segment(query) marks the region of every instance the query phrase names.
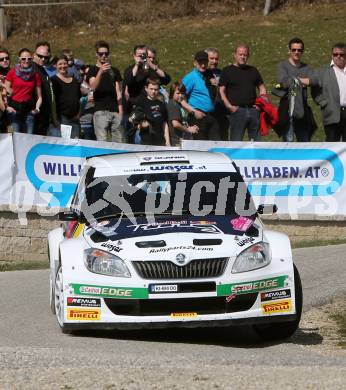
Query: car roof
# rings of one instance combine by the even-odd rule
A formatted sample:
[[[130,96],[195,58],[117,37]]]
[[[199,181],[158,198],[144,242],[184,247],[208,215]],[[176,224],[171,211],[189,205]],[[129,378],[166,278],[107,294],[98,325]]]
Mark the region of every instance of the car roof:
[[[120,166],[141,166],[157,164],[163,165],[164,164],[193,164],[191,165],[200,164],[222,164],[233,165],[232,161],[225,155],[221,153],[208,152],[204,151],[188,151],[168,150],[166,151],[133,152],[128,152],[95,156],[87,158],[87,165],[96,168],[116,168]]]
[[[94,168],[94,177],[135,174],[188,171],[191,172],[204,172],[208,171],[219,172],[239,173],[238,169],[234,162],[225,155],[221,153],[208,152],[204,151],[196,151],[164,150],[162,151],[134,152],[129,152],[96,156],[87,159],[86,168],[90,167]]]

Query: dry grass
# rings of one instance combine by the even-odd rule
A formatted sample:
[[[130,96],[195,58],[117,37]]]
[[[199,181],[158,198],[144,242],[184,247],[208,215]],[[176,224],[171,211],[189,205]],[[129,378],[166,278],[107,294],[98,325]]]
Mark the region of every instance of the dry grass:
[[[264,6],[264,0],[112,0],[108,1],[95,1],[87,5],[57,5],[37,7],[6,8],[7,19],[10,33],[39,34],[43,29],[56,28],[66,28],[66,26],[86,26],[98,28],[113,28],[125,24],[154,23],[160,20],[173,20],[177,18],[186,17],[218,15],[261,14]],[[318,4],[340,3],[344,0],[272,0],[272,6],[274,10],[311,6]],[[23,3],[23,0],[6,0],[7,4]],[[26,3],[37,3],[37,0],[26,0]],[[58,0],[51,0],[58,3]],[[47,0],[47,5],[51,1]]]

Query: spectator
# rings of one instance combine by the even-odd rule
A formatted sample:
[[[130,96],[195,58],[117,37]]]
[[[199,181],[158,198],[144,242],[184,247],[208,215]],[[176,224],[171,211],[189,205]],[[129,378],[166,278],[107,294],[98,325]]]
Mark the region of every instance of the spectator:
[[[230,141],[242,141],[244,137],[247,128],[249,139],[257,141],[260,140],[259,127],[259,112],[255,106],[255,102],[257,93],[256,89],[259,90],[260,95],[266,95],[266,90],[263,80],[258,70],[254,67],[247,64],[250,54],[249,45],[242,43],[235,46],[234,55],[234,64],[225,67],[222,71],[220,78],[220,91],[221,97],[226,108],[229,112],[230,132]]]
[[[7,113],[9,118],[10,124],[14,132],[25,132],[29,134],[33,134],[35,117],[40,111],[40,107],[42,102],[41,91],[41,81],[39,75],[35,70],[32,64],[32,54],[29,49],[24,48],[19,51],[18,58],[18,62],[13,69],[10,70],[6,76],[5,85],[7,92],[10,96],[8,99]]]
[[[154,48],[148,48],[144,45],[136,45],[133,52],[133,56],[135,63],[127,68],[124,73],[124,95],[128,107],[127,112],[131,113],[133,105],[136,103],[136,99],[142,94],[145,95],[144,88],[148,79],[159,79],[160,85],[167,85],[171,80],[170,76],[160,68],[157,60],[156,51]]]
[[[218,123],[221,139],[227,141],[229,140],[229,136],[228,132],[229,128],[229,122],[227,118],[228,113],[222,101],[219,91],[219,81],[221,74],[221,70],[218,66],[219,62],[219,53],[218,49],[210,47],[205,50],[208,55],[208,68],[206,74],[206,78],[210,82],[207,81],[211,95],[214,101],[215,109],[213,115]]]
[[[277,76],[280,87],[284,89],[287,93],[281,98],[279,106],[279,123],[276,127],[278,133],[282,135],[284,141],[290,142],[294,141],[294,133],[298,142],[310,142],[313,132],[316,130],[316,126],[311,109],[307,103],[308,95],[307,87],[317,85],[318,81],[316,73],[306,64],[300,61],[304,52],[304,42],[299,38],[294,38],[289,41],[288,47],[289,49],[289,57],[286,61],[279,63]],[[290,98],[291,94],[295,96],[294,101],[294,108],[292,98],[290,103]]]
[[[160,85],[158,79],[147,79],[145,89],[146,96],[141,96],[138,100],[136,108],[140,107],[143,111],[147,120],[143,125],[143,122],[140,130],[141,144],[148,145],[161,145],[170,146],[169,132],[167,122],[167,116],[166,105],[159,98],[159,93]]]
[[[1,48],[0,46],[0,85],[2,101],[3,104],[6,104],[6,91],[4,83],[5,81],[6,76],[10,69],[10,56],[8,50],[5,48]],[[6,113],[6,109],[4,108],[5,109],[1,109],[1,116],[0,131],[3,132],[5,131],[8,124],[8,118]]]
[[[185,97],[186,90],[184,85],[178,82],[176,82],[171,85],[169,98],[170,99],[167,105],[168,121],[169,130],[170,134],[170,138],[172,146],[180,146],[180,141],[183,139],[193,139],[193,135],[198,133],[198,126],[194,125],[189,127],[188,120],[188,114],[182,106],[181,103]]]
[[[214,104],[209,91],[204,77],[208,67],[208,54],[204,51],[200,51],[195,54],[194,61],[194,69],[184,77],[182,81],[185,87],[188,100],[188,102],[183,101],[182,104],[185,109],[191,114],[191,124],[198,126],[199,130],[194,138],[200,140],[220,140],[219,129],[216,119],[211,114],[214,110]]]
[[[80,100],[81,96],[80,85],[74,77],[68,75],[68,61],[66,55],[60,55],[56,64],[57,74],[51,78],[56,105],[57,118],[59,125],[67,125],[72,127],[71,132],[71,138],[79,138],[80,132],[79,116],[80,108]],[[51,131],[50,135],[61,136],[61,130],[59,128]]]
[[[89,140],[97,140],[94,132],[93,122],[94,104],[93,96],[93,92],[89,84],[86,79],[87,78],[87,74],[90,68],[90,65],[82,65],[80,70],[82,78],[81,89],[82,96],[86,97],[81,107],[81,115],[79,119],[81,128],[81,138]]]
[[[40,113],[37,117],[35,125],[35,133],[42,135],[47,135],[49,127],[57,127],[58,125],[56,118],[55,104],[53,96],[52,87],[46,68],[51,56],[50,51],[50,44],[45,41],[41,41],[36,44],[34,56],[34,66],[36,70],[39,74],[41,79],[42,91],[42,103]]]
[[[6,122],[5,118],[7,101],[6,93],[6,89],[4,85],[0,84],[0,132],[6,132]]]
[[[49,78],[53,77],[57,72],[56,65],[58,58],[57,56],[52,56],[54,57],[50,57],[50,58],[45,65],[44,68]]]
[[[6,76],[10,69],[10,56],[8,50],[5,48],[1,48],[0,46],[0,82],[3,83]]]
[[[95,105],[93,118],[95,134],[98,141],[107,141],[107,134],[110,129],[112,141],[119,142],[124,142],[124,136],[121,121],[122,121],[123,109],[120,83],[122,80],[119,70],[115,67],[111,66],[109,58],[110,51],[109,44],[104,41],[98,41],[95,45],[97,61],[95,66],[91,66],[87,75],[87,79],[93,92],[94,103]]]
[[[76,61],[75,62],[73,51],[70,49],[63,49],[61,53],[63,55],[65,55],[68,61],[68,67],[67,71],[69,76],[73,77],[80,83],[83,81],[81,75],[80,71],[80,67],[82,64],[80,60]]]
[[[346,63],[345,59],[346,51],[346,43],[336,43],[332,48],[332,58],[331,63],[318,71],[319,79],[319,86],[312,89],[313,96],[315,101],[321,108],[325,133],[327,142],[338,142],[341,138],[344,143],[346,140]]]

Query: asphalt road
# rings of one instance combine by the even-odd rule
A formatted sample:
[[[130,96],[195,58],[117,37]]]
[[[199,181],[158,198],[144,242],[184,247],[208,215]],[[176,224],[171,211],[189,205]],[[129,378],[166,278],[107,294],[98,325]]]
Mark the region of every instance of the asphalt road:
[[[286,389],[346,389],[346,350],[325,348],[318,326],[307,329],[300,328],[290,340],[279,343],[260,343],[249,328],[236,328],[198,330],[194,329],[140,331],[88,332],[73,336],[61,334],[55,319],[49,310],[48,283],[48,270],[34,271],[20,271],[0,273],[0,389],[159,389],[163,388],[188,389],[276,389],[282,386]],[[294,250],[294,257],[302,278],[304,297],[304,310],[329,302],[335,297],[346,296],[346,245],[300,249]]]

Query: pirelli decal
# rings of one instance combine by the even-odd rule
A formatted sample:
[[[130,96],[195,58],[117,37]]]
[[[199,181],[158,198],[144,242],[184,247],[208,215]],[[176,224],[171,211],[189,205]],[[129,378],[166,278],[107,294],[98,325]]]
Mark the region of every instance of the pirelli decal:
[[[69,320],[90,321],[99,321],[101,317],[101,310],[97,308],[89,309],[69,308],[67,310],[67,319]]]
[[[266,279],[247,282],[231,284],[217,285],[217,296],[228,296],[231,294],[237,294],[235,295],[252,293],[285,287],[286,287],[286,280],[289,276],[285,275]]]
[[[281,301],[261,304],[263,314],[273,314],[286,312],[290,312],[292,309],[292,303],[291,299],[287,299]]]

